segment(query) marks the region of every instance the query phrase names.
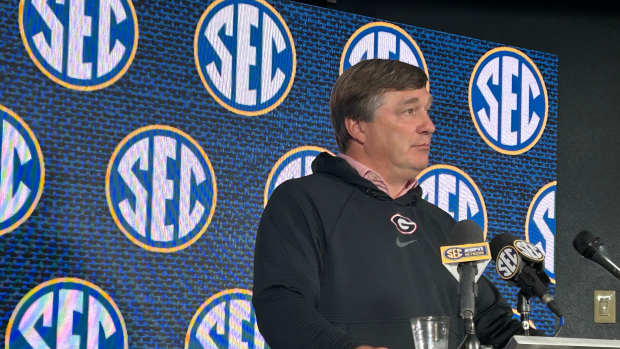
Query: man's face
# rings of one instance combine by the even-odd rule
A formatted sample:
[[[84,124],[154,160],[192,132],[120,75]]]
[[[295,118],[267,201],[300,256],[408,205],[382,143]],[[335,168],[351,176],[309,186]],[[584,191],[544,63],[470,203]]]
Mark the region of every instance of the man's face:
[[[380,99],[379,105],[375,111],[373,121],[365,122],[366,134],[364,142],[364,150],[377,171],[388,180],[407,180],[413,178],[428,165],[428,156],[430,149],[431,137],[435,129],[434,125],[429,116],[429,111],[432,101],[432,95],[424,88],[419,89],[385,92]]]

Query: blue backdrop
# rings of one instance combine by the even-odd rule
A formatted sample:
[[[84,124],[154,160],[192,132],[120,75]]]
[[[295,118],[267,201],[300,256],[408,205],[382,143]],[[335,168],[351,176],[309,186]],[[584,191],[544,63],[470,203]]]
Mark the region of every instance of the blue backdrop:
[[[497,234],[509,233],[537,244],[546,252],[548,276],[555,278],[553,261],[558,110],[558,56],[549,53],[340,12],[288,1],[224,0],[217,1],[43,0],[13,0],[0,3],[0,113],[3,117],[0,222],[0,335],[7,348],[55,348],[71,344],[78,348],[213,348],[266,348],[255,326],[255,318],[249,303],[255,230],[266,199],[273,188],[284,180],[309,173],[308,165],[319,150],[337,151],[328,115],[329,92],[341,69],[370,56],[398,59],[420,66],[428,73],[434,101],[431,115],[438,129],[433,139],[430,167],[422,183],[426,198],[460,219],[475,219],[487,234],[487,241]],[[539,301],[532,302],[534,325],[550,334],[555,326],[553,317]],[[499,278],[491,262],[484,274],[497,284],[507,301],[516,308],[516,289]]]

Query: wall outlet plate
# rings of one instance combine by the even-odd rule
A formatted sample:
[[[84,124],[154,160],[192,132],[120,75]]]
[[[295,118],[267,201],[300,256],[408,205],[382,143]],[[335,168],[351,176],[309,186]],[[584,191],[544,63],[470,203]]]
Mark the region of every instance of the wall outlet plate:
[[[594,323],[616,323],[616,290],[594,290]]]

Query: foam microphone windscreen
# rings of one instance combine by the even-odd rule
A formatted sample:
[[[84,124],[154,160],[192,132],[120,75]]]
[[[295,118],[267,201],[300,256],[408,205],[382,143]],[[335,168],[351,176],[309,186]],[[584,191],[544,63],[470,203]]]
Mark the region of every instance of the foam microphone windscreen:
[[[450,245],[460,245],[476,243],[484,242],[484,234],[481,229],[477,223],[471,220],[464,220],[456,223],[448,236]]]
[[[501,249],[505,247],[505,246],[512,245],[515,240],[517,240],[515,237],[508,233],[506,233],[496,236],[491,240],[490,245],[491,255],[493,260],[496,260],[497,255]]]
[[[600,246],[600,239],[596,237],[588,231],[584,230],[577,235],[573,241],[573,245],[576,250],[582,255],[587,258],[591,258],[597,251],[597,247]]]

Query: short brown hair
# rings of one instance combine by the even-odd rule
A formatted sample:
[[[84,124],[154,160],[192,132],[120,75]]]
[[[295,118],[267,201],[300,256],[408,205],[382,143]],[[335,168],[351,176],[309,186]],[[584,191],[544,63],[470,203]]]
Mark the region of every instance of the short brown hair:
[[[345,127],[345,118],[367,121],[372,121],[376,109],[379,105],[381,97],[385,92],[424,88],[427,84],[428,79],[424,71],[416,66],[395,60],[377,59],[370,59],[362,61],[347,69],[337,80],[331,92],[330,103],[331,119],[339,149],[344,152],[351,137]]]

